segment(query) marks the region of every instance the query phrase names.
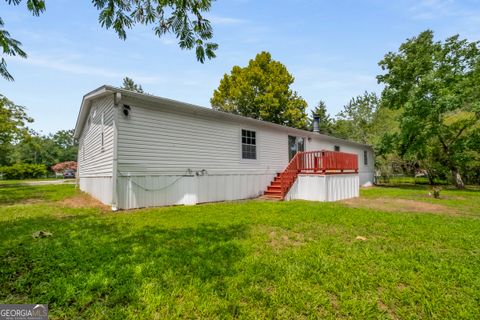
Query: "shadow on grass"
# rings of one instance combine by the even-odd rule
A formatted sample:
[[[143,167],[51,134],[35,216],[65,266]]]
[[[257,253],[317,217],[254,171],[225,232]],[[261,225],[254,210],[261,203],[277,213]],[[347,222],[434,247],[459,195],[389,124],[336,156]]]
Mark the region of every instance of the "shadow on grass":
[[[0,266],[0,302],[5,303],[48,303],[53,316],[65,318],[79,317],[90,318],[102,314],[105,318],[131,315],[137,310],[165,308],[165,301],[170,301],[170,307],[174,312],[177,299],[191,291],[196,293],[192,296],[225,295],[226,289],[225,279],[236,274],[235,263],[241,260],[244,255],[236,240],[243,238],[246,232],[244,225],[219,226],[215,224],[204,224],[183,228],[167,228],[148,226],[140,228],[130,226],[126,223],[109,223],[95,217],[80,219],[28,219],[0,224],[1,230],[15,230],[10,234],[6,233],[0,236],[2,242]],[[54,233],[51,238],[33,239],[30,235],[40,228]],[[158,305],[161,300],[157,297],[164,297],[162,305]]]

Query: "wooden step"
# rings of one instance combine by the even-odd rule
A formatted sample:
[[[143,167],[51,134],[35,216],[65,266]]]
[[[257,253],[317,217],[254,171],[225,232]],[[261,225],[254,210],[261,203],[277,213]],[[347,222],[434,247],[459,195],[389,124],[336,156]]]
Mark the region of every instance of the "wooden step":
[[[282,192],[280,190],[276,191],[271,191],[267,189],[268,190],[264,192],[264,195],[275,195],[282,196]]]
[[[257,198],[258,200],[275,201],[283,201],[283,198],[281,197],[273,196],[263,195]]]
[[[283,200],[284,198],[280,195],[264,195],[262,196],[263,198],[272,199]]]
[[[282,189],[282,187],[280,186],[276,186],[270,185],[272,186],[267,187],[267,191],[276,191],[280,192]]]

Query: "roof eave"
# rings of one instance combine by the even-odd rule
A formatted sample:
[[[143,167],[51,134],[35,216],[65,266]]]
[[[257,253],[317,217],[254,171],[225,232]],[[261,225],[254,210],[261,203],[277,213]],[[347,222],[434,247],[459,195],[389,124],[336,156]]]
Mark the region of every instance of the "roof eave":
[[[115,92],[110,86],[104,85],[90,92],[83,96],[81,105],[77,119],[74,132],[74,138],[77,139],[79,138],[83,129],[89,110],[90,104],[93,99],[101,97],[111,93]]]
[[[287,130],[311,137],[320,137],[328,140],[341,142],[364,147],[372,148],[372,146],[332,136],[296,128],[286,126],[248,117],[229,113],[175,100],[148,94],[144,94],[107,85],[104,85],[84,96],[75,129],[75,138],[79,137],[83,128],[88,112],[88,103],[92,100],[100,97],[106,94],[115,93],[119,93],[123,96],[128,96],[139,99],[144,101],[156,103],[160,102],[166,104],[189,109],[193,112],[199,112],[212,115],[218,115],[235,120],[241,120],[260,125],[264,125],[279,129]]]

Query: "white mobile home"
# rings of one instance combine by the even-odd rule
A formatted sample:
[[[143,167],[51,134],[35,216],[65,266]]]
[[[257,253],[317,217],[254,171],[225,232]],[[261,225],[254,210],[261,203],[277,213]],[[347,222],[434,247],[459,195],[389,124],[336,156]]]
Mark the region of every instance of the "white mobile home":
[[[290,199],[298,198],[329,201],[358,195],[358,185],[372,185],[374,172],[373,149],[369,146],[313,132],[288,127],[150,95],[133,92],[109,86],[103,86],[84,96],[76,124],[75,135],[79,142],[78,165],[77,177],[80,188],[114,209],[124,209],[181,204],[185,205],[209,202],[252,198],[265,194],[276,197],[275,188],[281,189],[281,198]],[[347,159],[347,166],[335,171],[329,170],[327,162],[337,156]],[[294,161],[297,166],[310,164],[309,168],[292,167]],[[284,175],[290,179],[286,185]],[[324,188],[336,188],[329,191]]]

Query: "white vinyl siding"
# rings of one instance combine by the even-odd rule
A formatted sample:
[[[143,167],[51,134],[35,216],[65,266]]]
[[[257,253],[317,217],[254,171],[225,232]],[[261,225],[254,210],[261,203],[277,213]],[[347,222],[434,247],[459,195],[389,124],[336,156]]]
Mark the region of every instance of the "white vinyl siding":
[[[195,172],[206,169],[207,174],[267,174],[279,172],[288,164],[288,128],[280,130],[259,125],[245,124],[240,122],[222,118],[221,112],[218,118],[204,116],[193,113],[180,112],[169,106],[163,105],[147,106],[131,100],[127,100],[122,102],[131,106],[130,117],[119,116],[118,149],[118,163],[119,175],[170,174],[184,174],[189,169]],[[241,147],[241,137],[242,129],[256,131],[256,161],[242,160]]]
[[[89,177],[112,176],[113,158],[113,116],[114,112],[113,103],[113,95],[98,99],[93,101],[88,119],[83,129],[79,139],[79,152],[78,175],[80,178],[85,177]]]

